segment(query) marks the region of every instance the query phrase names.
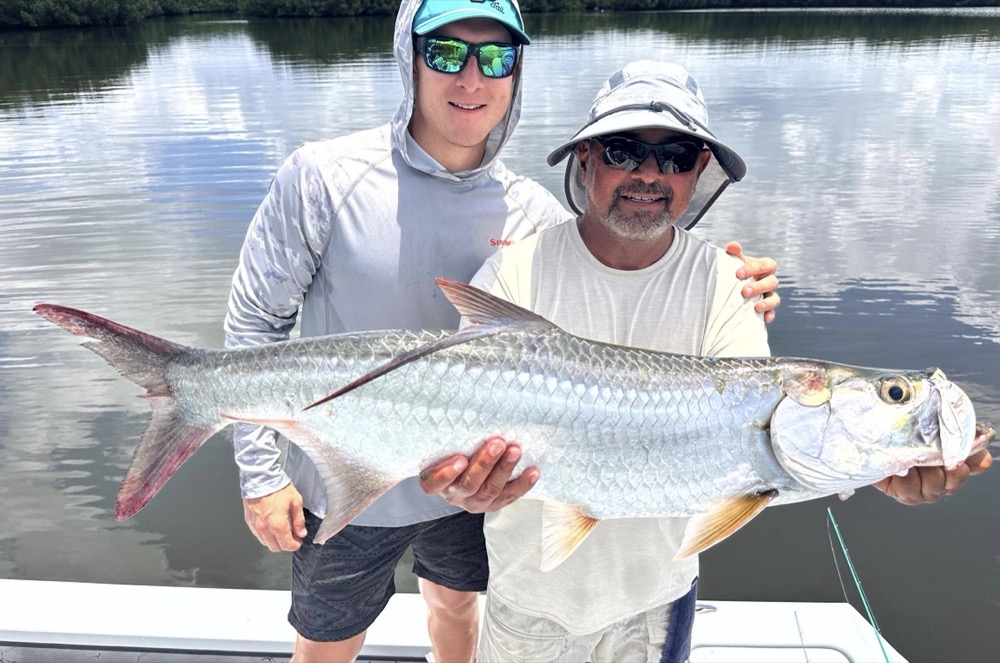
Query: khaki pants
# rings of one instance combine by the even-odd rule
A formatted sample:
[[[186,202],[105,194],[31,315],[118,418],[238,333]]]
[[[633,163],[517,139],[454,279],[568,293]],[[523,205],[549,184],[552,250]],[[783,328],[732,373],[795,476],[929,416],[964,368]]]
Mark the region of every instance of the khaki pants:
[[[555,622],[535,616],[521,613],[501,602],[488,593],[484,613],[483,626],[476,663],[582,663],[587,660],[596,663],[657,663],[661,660],[671,624],[671,616],[675,603],[663,605],[613,624],[597,632],[580,635],[571,633]],[[690,629],[690,624],[685,624],[679,627]]]

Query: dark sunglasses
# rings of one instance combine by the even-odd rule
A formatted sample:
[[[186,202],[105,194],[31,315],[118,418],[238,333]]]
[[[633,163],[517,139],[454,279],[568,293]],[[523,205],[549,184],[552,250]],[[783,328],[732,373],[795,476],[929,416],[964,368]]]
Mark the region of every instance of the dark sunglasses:
[[[600,136],[593,139],[603,147],[603,162],[609,166],[626,171],[633,171],[640,167],[650,153],[654,154],[661,173],[672,174],[689,172],[695,167],[703,146],[690,140],[678,140],[657,144],[653,144],[622,136]]]
[[[471,57],[475,56],[479,64],[479,69],[483,76],[490,78],[502,78],[510,76],[514,71],[518,58],[519,46],[505,43],[491,43],[473,44],[456,38],[444,37],[417,37],[415,44],[418,52],[422,53],[426,64],[431,70],[454,75],[460,73]]]

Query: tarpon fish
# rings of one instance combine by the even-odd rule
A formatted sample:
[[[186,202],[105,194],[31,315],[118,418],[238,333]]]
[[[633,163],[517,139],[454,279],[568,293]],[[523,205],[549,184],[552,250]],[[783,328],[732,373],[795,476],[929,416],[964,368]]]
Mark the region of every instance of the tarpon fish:
[[[243,349],[217,350],[185,347],[85,312],[51,304],[38,304],[34,310],[70,332],[92,338],[84,344],[145,390],[152,412],[117,496],[116,517],[124,520],[142,509],[184,461],[215,433],[235,421],[269,426],[303,449],[318,468],[326,488],[329,508],[315,541],[324,543],[394,484],[455,453],[472,454],[491,433],[519,442],[523,451],[522,467],[538,466],[541,477],[525,498],[543,500],[543,569],[553,569],[573,552],[601,520],[632,517],[691,516],[678,558],[701,552],[743,526],[766,506],[840,495],[916,466],[956,466],[972,453],[977,430],[973,406],[965,393],[939,370],[895,371],[792,358],[699,358],[611,345],[573,336],[536,314],[461,283],[438,279],[439,286],[468,322],[461,331],[376,331],[292,340]]]

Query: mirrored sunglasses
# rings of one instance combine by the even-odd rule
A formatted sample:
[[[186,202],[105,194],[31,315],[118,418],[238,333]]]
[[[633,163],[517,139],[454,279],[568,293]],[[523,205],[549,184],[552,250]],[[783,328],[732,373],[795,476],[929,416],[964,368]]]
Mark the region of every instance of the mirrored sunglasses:
[[[424,60],[429,68],[442,73],[455,74],[460,73],[471,57],[475,56],[479,64],[479,69],[484,76],[490,78],[503,78],[511,75],[516,65],[520,49],[517,45],[502,43],[492,43],[472,44],[456,38],[444,37],[418,37],[415,43],[417,51],[423,54]]]
[[[661,173],[672,174],[690,172],[695,166],[704,146],[689,140],[678,140],[657,144],[653,144],[622,136],[600,136],[593,139],[603,146],[603,162],[609,166],[626,171],[633,171],[640,167],[650,153],[654,154]]]

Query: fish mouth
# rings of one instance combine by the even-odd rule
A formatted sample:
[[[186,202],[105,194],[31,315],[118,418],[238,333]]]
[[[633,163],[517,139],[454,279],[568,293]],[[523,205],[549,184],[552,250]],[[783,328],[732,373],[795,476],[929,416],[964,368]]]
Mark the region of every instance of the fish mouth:
[[[937,410],[936,425],[940,442],[942,462],[946,469],[953,469],[963,462],[974,451],[973,447],[979,431],[976,423],[973,405],[963,390],[947,379],[942,371],[936,369],[927,380],[934,390],[934,399],[940,400]]]
[[[976,430],[977,438],[982,437],[984,441],[976,447],[973,451],[977,451],[989,445],[996,437],[997,433],[994,427],[988,422],[983,422],[978,424]]]

